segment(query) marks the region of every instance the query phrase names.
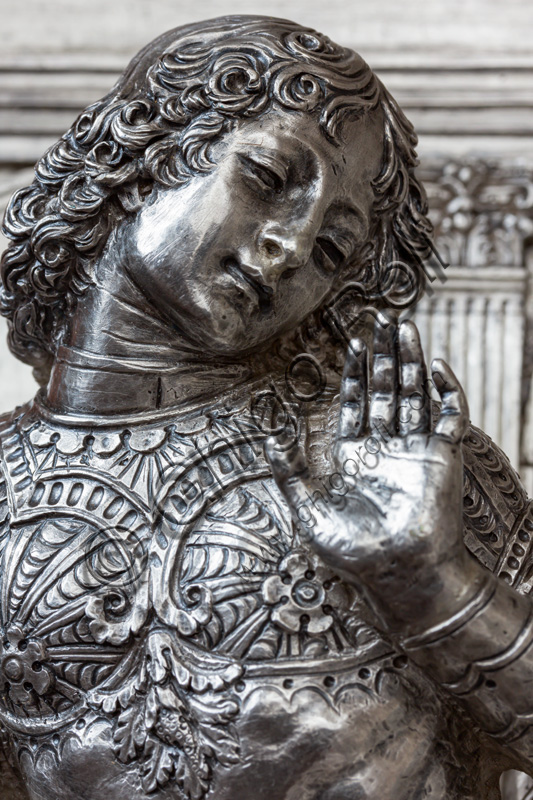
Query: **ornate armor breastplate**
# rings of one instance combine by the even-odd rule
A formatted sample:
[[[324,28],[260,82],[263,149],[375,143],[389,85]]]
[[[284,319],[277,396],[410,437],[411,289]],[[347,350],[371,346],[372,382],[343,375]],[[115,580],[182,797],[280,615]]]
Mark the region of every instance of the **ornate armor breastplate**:
[[[92,719],[108,720],[115,757],[123,764],[135,763],[140,787],[147,794],[178,786],[179,796],[200,799],[210,787],[217,764],[228,769],[239,762],[239,721],[243,696],[267,686],[283,693],[289,703],[301,692],[316,691],[330,708],[339,709],[347,697],[378,698],[388,680],[408,681],[432,698],[433,689],[425,678],[409,675],[405,657],[397,653],[375,632],[357,595],[302,545],[263,458],[263,435],[246,412],[200,420],[180,427],[175,424],[117,430],[73,430],[45,420],[32,408],[5,426],[1,435],[5,474],[2,491],[0,696],[0,723],[21,753],[34,760],[41,748],[59,751],[65,738],[75,736]]]
[[[226,764],[235,759],[238,743],[229,724],[239,711],[232,696],[242,688],[242,680],[279,675],[287,688],[316,670],[321,687],[335,681],[329,675],[391,651],[361,619],[357,597],[301,545],[263,458],[262,434],[247,416],[204,421],[185,433],[174,425],[128,430],[75,431],[41,419],[31,410],[4,427],[2,440],[5,469],[3,516],[2,557],[1,612],[2,635],[0,719],[4,728],[22,743],[29,737],[45,737],[49,745],[91,710],[113,717],[116,753],[125,763],[141,753],[144,791],[153,791],[176,775],[195,798],[207,790],[213,760]]]

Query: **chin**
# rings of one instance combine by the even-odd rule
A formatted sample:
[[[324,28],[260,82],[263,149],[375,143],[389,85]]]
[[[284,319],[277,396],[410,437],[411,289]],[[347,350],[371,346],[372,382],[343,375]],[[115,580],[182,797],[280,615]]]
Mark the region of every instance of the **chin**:
[[[285,326],[276,325],[273,319],[268,320],[257,307],[220,292],[216,297],[209,297],[209,313],[198,314],[193,327],[189,326],[189,337],[193,340],[209,354],[223,356],[229,358],[241,358],[267,349],[277,338],[297,324],[286,323]]]
[[[201,342],[201,346],[205,348],[206,353],[228,358],[239,359],[267,349],[274,339],[266,336],[259,338],[257,336],[251,337],[249,333],[250,327],[237,331],[221,333],[213,331],[208,340],[204,330]]]
[[[250,350],[250,345],[255,349],[254,345],[257,340],[257,335],[250,337],[250,330],[256,330],[257,320],[253,320],[253,314],[249,308],[240,308],[234,303],[219,300],[212,305],[209,319],[205,319],[203,323],[198,326],[196,340],[210,352],[228,356],[238,356]],[[216,325],[211,324],[216,320]]]
[[[237,328],[233,325],[231,329],[225,329],[219,324],[216,329],[206,326],[205,325],[195,338],[196,342],[209,354],[231,357],[238,357],[250,351],[250,338],[247,334],[247,330],[245,326]],[[219,319],[219,323],[224,321]]]

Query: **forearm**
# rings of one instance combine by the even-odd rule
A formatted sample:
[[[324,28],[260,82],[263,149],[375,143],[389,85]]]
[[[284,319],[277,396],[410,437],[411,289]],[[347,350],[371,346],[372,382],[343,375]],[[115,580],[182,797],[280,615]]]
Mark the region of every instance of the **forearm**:
[[[520,594],[487,571],[472,558],[468,565],[475,578],[469,585],[473,589],[462,593],[460,601],[450,588],[448,615],[439,614],[440,618],[424,629],[419,624],[417,632],[395,637],[402,648],[412,659],[463,703],[481,728],[510,747],[519,758],[533,764],[533,641],[533,604],[530,598]],[[442,611],[446,604],[444,587],[437,607]],[[421,608],[420,617],[428,622],[431,610]]]

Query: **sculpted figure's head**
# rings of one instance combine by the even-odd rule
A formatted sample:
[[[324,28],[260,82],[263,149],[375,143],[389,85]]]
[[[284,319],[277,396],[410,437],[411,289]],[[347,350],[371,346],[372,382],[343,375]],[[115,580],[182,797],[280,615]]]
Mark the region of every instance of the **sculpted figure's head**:
[[[417,297],[422,281],[422,263],[430,247],[424,195],[412,172],[416,164],[414,131],[381,83],[358,55],[315,32],[286,21],[260,17],[232,17],[182,27],[157,38],[135,58],[110,94],[81,113],[71,129],[39,160],[33,184],[15,194],[6,214],[5,230],[12,243],[3,258],[1,311],[10,321],[10,349],[45,378],[80,298],[94,282],[101,258],[122,268],[160,314],[194,343],[209,352],[235,356],[263,346],[297,326],[347,282],[359,282],[366,296],[394,306],[408,305]],[[390,268],[399,261],[407,265],[400,271]]]

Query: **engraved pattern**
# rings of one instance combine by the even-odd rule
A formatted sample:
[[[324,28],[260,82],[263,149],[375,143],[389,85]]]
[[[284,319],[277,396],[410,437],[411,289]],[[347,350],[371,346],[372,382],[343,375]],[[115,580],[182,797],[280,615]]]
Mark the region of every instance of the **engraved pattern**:
[[[11,498],[11,536],[3,551],[2,609],[4,697],[0,712],[3,723],[17,737],[21,749],[26,736],[39,731],[54,733],[89,709],[114,719],[116,757],[125,763],[138,762],[144,790],[150,793],[172,780],[184,797],[199,798],[208,790],[214,764],[230,765],[238,758],[238,738],[231,724],[240,707],[229,691],[244,670],[240,663],[304,659],[310,666],[327,655],[354,656],[358,645],[368,655],[386,651],[368,624],[361,621],[354,592],[341,587],[339,579],[302,552],[288,514],[271,479],[259,444],[264,436],[246,415],[201,421],[190,434],[170,427],[80,434],[36,418],[35,409],[28,409],[4,431],[3,441]],[[148,594],[149,573],[171,590]],[[287,595],[274,589],[290,581],[290,623],[287,628]],[[305,592],[316,589],[321,593],[314,604]]]
[[[465,439],[463,449],[465,469],[464,474],[464,497],[463,501],[466,544],[476,557],[492,571],[497,571],[506,580],[510,581],[504,568],[505,554],[514,543],[516,523],[524,513],[527,503],[527,496],[516,474],[504,453],[496,446],[488,436],[477,428],[471,427]]]
[[[200,798],[208,791],[216,763],[226,767],[239,759],[239,740],[233,723],[240,710],[234,687],[242,675],[263,675],[269,663],[303,669],[307,685],[312,676],[348,663],[380,663],[390,650],[375,633],[359,597],[301,546],[283,501],[268,475],[256,430],[245,414],[198,423],[192,435],[172,427],[80,434],[37,419],[31,408],[3,431],[3,444],[9,480],[0,485],[3,494],[1,667],[4,683],[1,718],[23,749],[26,736],[36,731],[58,731],[88,708],[113,720],[115,751],[119,761],[138,763],[144,790],[150,793],[172,781],[184,798]],[[523,492],[505,459],[485,435],[473,429],[465,444],[465,536],[470,548],[490,567],[505,563],[529,521]],[[153,560],[152,572],[170,588],[171,605],[153,604],[148,595],[147,554],[170,554],[170,558]],[[363,688],[375,670],[360,666]],[[11,506],[11,538],[7,534],[8,494]],[[516,574],[525,575],[529,561],[524,557]],[[313,437],[316,464],[324,458]],[[149,516],[150,502],[161,514]]]
[[[184,587],[200,583],[210,591],[214,613],[195,638],[203,648],[235,658],[256,661],[286,658],[313,658],[353,652],[355,647],[375,636],[360,618],[360,603],[354,591],[340,582],[339,578],[320,564],[318,558],[303,550],[291,525],[287,523],[288,514],[273,486],[265,481],[227,497],[213,508],[198,525],[186,546],[180,581]]]

